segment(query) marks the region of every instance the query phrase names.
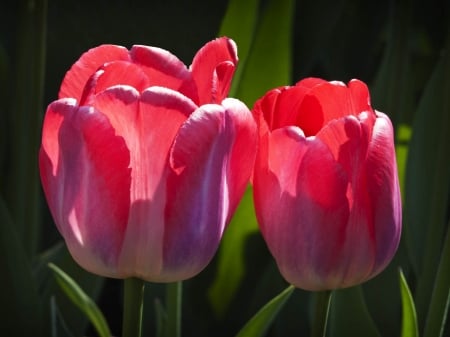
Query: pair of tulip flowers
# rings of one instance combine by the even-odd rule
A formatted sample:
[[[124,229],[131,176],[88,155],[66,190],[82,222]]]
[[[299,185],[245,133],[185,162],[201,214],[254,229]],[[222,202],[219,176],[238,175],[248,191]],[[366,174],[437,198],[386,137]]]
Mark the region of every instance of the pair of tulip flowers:
[[[218,248],[222,236],[249,182],[253,185],[254,205],[261,232],[284,278],[297,287],[309,290],[323,290],[347,287],[364,282],[384,269],[397,250],[401,229],[401,203],[391,121],[386,115],[372,109],[367,85],[354,79],[347,84],[308,77],[295,85],[272,89],[256,102],[252,110],[239,100],[227,97],[233,75],[238,61],[236,45],[230,38],[222,37],[208,43],[197,52],[190,67],[186,67],[176,56],[160,48],[136,45],[129,49],[114,45],[102,45],[84,53],[66,74],[61,86],[58,99],[48,106],[44,119],[39,160],[42,185],[52,216],[74,259],[88,271],[107,277],[120,278],[136,277],[150,282],[172,282],[194,277],[209,263]]]

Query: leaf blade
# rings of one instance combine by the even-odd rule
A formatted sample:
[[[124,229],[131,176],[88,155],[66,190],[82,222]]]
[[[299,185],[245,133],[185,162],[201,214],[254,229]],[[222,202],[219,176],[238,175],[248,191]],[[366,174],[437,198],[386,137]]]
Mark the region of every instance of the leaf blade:
[[[95,303],[78,285],[73,279],[53,263],[49,263],[48,266],[54,272],[57,282],[64,292],[69,298],[89,319],[101,337],[110,337],[111,333],[105,318]]]
[[[244,326],[238,333],[235,337],[259,337],[264,336],[271,323],[272,323],[278,313],[292,294],[295,288],[293,286],[289,286],[278,295],[271,300],[258,311]]]
[[[401,337],[418,337],[418,328],[417,317],[414,302],[410,291],[405,277],[402,271],[399,269],[399,282],[401,294],[402,302],[402,320]]]

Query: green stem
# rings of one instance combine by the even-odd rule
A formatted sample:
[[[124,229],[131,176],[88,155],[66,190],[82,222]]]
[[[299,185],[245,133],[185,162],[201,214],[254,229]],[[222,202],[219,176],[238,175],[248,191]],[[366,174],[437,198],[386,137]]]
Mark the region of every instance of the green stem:
[[[331,289],[326,291],[316,292],[316,299],[314,312],[313,323],[311,333],[311,337],[325,337],[326,333],[327,323],[332,294]]]
[[[165,337],[181,337],[181,318],[182,296],[182,281],[167,284],[166,289],[166,301],[167,319],[167,323],[165,331],[166,333]]]
[[[124,301],[123,322],[122,337],[140,337],[142,330],[143,300],[145,282],[143,280],[136,278],[129,278],[124,280]]]

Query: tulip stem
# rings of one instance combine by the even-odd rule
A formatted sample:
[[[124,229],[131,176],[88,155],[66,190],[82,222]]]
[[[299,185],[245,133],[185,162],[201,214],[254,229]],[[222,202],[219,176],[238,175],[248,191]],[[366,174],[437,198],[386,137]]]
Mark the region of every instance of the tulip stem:
[[[182,282],[180,281],[171,283],[166,285],[166,304],[167,316],[166,337],[181,337],[181,318],[182,296]]]
[[[123,320],[122,337],[140,337],[142,330],[143,302],[144,288],[145,283],[143,280],[136,278],[129,278],[124,280],[124,301]]]
[[[326,335],[327,323],[332,294],[331,289],[326,291],[321,291],[316,293],[315,300],[316,300],[315,305],[314,313],[313,322],[311,333],[311,337],[325,337]]]

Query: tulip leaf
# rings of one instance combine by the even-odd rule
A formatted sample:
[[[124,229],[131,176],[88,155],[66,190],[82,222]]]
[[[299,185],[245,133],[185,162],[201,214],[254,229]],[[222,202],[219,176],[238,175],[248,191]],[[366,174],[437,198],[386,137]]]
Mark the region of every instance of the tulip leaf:
[[[405,277],[402,271],[400,269],[399,274],[400,287],[402,300],[402,324],[401,337],[418,337],[418,328],[417,319],[414,302],[410,291]]]
[[[229,96],[234,96],[239,85],[243,70],[245,66],[247,58],[253,38],[258,15],[259,0],[248,0],[244,1],[238,0],[230,0],[228,4],[227,10],[220,27],[219,36],[226,36],[231,38],[237,43],[239,61],[238,66],[233,78],[232,86],[230,90]]]
[[[424,332],[424,337],[442,337],[444,334],[445,325],[448,318],[448,312],[450,305],[450,221],[447,226],[447,234],[439,265],[438,271],[432,295]]]
[[[407,160],[408,154],[408,145],[412,134],[412,130],[410,126],[406,124],[399,124],[397,128],[396,137],[396,156],[398,171],[399,180],[400,188],[402,196],[402,200],[404,200],[405,173],[406,169]]]
[[[331,303],[329,322],[330,337],[349,336],[381,337],[370,315],[365,302],[361,286],[356,286],[351,288],[334,291]]]
[[[58,284],[64,292],[69,298],[89,319],[101,337],[110,337],[111,333],[107,323],[103,315],[95,303],[79,286],[73,279],[58,267],[52,263],[49,263],[49,268],[53,271]]]
[[[387,44],[384,51],[382,61],[377,73],[373,84],[371,87],[372,98],[375,108],[384,112],[389,115],[395,125],[402,123],[410,123],[413,104],[412,95],[412,86],[415,82],[413,78],[414,74],[411,70],[410,59],[410,50],[409,45],[411,37],[411,27],[412,10],[407,1],[394,3],[387,25]]]
[[[242,77],[236,94],[237,98],[241,99],[251,108],[255,101],[267,91],[278,86],[291,84],[292,64],[292,38],[294,6],[294,0],[268,0],[262,13],[255,32],[255,37],[243,71]]]
[[[8,210],[5,205],[2,198],[0,196],[0,268],[1,272],[0,281],[0,315],[2,322],[0,327],[2,335],[9,336],[40,336],[42,326],[41,313],[41,304],[31,267],[24,248],[15,229]]]
[[[83,335],[89,322],[86,316],[75,306],[58,285],[55,278],[49,272],[48,265],[50,262],[56,264],[74,279],[76,279],[80,287],[85,290],[90,298],[97,299],[103,287],[105,279],[84,270],[74,261],[63,241],[61,241],[40,254],[34,261],[33,266],[36,276],[36,280],[41,293],[42,301],[47,307],[43,309],[44,315],[48,315],[52,312],[49,306],[52,298],[55,298],[58,304],[59,322],[64,316],[64,323],[71,332],[76,336]],[[44,322],[50,322],[50,317],[45,317]],[[51,334],[48,330],[47,334]],[[45,328],[50,329],[50,327]]]
[[[225,233],[221,243],[218,258],[218,267],[216,279],[208,292],[208,295],[216,315],[222,317],[225,313],[241,281],[245,271],[244,256],[246,240],[249,235],[257,230],[257,226],[256,217],[254,213],[252,193],[250,187],[245,193],[236,211],[234,216]]]
[[[259,337],[264,336],[266,332],[277,315],[281,308],[282,308],[293,292],[295,288],[293,286],[289,286],[283,291],[275,297],[259,310],[245,325],[239,332],[235,337]]]
[[[450,134],[447,129],[450,124],[450,98],[448,94],[450,87],[450,54],[448,50],[441,54],[441,58],[437,64],[421,98],[418,106],[413,126],[413,132],[409,148],[405,185],[405,225],[408,229],[410,248],[410,252],[413,256],[413,260],[417,277],[417,284],[415,296],[419,325],[422,326],[428,311],[428,305],[432,290],[445,235],[448,212],[450,177]]]

